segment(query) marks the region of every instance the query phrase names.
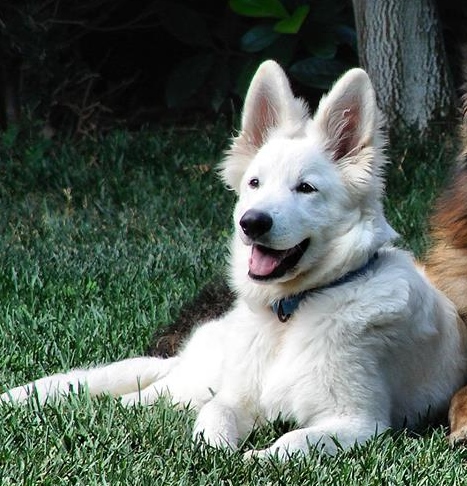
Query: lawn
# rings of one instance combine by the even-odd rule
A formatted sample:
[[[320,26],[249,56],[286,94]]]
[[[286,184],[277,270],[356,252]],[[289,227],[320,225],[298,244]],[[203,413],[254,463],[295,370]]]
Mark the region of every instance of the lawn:
[[[7,131],[0,141],[0,288],[1,296],[0,371],[2,390],[41,375],[143,354],[149,348],[154,330],[175,320],[182,305],[195,296],[199,288],[224,269],[234,195],[221,187],[215,169],[231,131],[231,123],[223,120],[214,125],[147,129],[131,133],[121,130],[87,140],[44,140],[34,125]],[[31,485],[218,485],[307,484],[350,485],[441,485],[462,484],[467,477],[466,452],[461,448],[450,450],[445,439],[445,428],[437,427],[416,435],[405,432],[386,435],[333,458],[314,454],[282,464],[272,461],[243,463],[241,455],[200,449],[191,444],[192,413],[176,411],[165,402],[149,408],[124,408],[112,398],[90,400],[84,393],[58,404],[37,405],[34,401],[24,407],[0,406],[0,484]],[[388,174],[387,207],[389,218],[402,237],[401,243],[421,255],[429,242],[426,233],[428,211],[448,171],[453,151],[451,138],[443,136],[424,148],[408,140],[390,150],[393,162]],[[272,424],[249,437],[245,447],[266,445],[284,425]]]

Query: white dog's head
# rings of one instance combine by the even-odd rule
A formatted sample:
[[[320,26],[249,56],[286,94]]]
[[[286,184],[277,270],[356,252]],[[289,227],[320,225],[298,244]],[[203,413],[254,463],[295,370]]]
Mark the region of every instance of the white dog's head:
[[[364,264],[378,248],[396,235],[384,218],[380,199],[383,192],[382,169],[386,162],[382,149],[384,144],[378,127],[378,113],[373,89],[367,74],[359,68],[347,72],[321,101],[314,117],[310,118],[305,104],[293,95],[287,77],[279,65],[273,61],[266,61],[259,68],[252,81],[245,101],[240,135],[235,138],[222,166],[222,174],[225,181],[239,195],[234,214],[235,231],[232,273],[234,284],[240,292],[268,301],[307,289],[327,284]]]

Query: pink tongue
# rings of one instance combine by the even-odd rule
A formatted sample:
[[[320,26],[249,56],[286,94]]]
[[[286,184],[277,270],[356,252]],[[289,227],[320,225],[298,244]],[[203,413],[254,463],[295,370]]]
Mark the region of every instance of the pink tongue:
[[[281,258],[277,255],[266,254],[261,251],[256,245],[253,245],[252,250],[251,256],[249,260],[249,268],[250,272],[254,275],[261,276],[266,276],[272,273],[277,267],[281,263]]]

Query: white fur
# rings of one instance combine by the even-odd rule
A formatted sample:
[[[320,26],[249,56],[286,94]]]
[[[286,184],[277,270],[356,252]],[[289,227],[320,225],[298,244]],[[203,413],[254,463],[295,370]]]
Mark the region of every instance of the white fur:
[[[298,428],[284,435],[265,450],[247,452],[246,457],[275,454],[284,459],[296,451],[305,452],[314,444],[333,454],[336,450],[335,438],[345,449],[391,427],[414,426],[422,415],[445,410],[452,394],[463,382],[465,368],[463,347],[454,307],[417,268],[409,254],[390,245],[396,235],[384,217],[381,200],[383,188],[382,170],[386,162],[373,89],[366,73],[356,68],[344,75],[322,101],[314,117],[308,117],[306,105],[294,97],[284,72],[274,61],[263,62],[253,80],[245,102],[241,129],[222,166],[224,181],[239,194],[234,214],[235,231],[232,243],[231,282],[239,298],[226,316],[199,326],[176,359],[136,358],[94,369],[51,376],[13,389],[1,396],[4,401],[24,401],[35,388],[41,402],[85,384],[92,394],[108,393],[122,397],[123,403],[152,403],[165,393],[176,403],[190,404],[199,411],[193,435],[214,446],[235,448],[257,423],[280,418],[295,421]],[[280,277],[262,283],[247,276],[252,243],[280,250],[290,249],[308,237],[311,243],[296,265]],[[240,218],[251,208],[270,214],[274,222],[270,230],[253,241],[239,227]],[[288,322],[280,322],[269,306],[275,300],[307,289],[320,288],[304,299]],[[377,250],[380,257],[363,273],[337,286],[325,286],[366,263]],[[307,194],[296,190],[303,181],[318,189]],[[258,188],[248,185],[253,178],[259,181]]]

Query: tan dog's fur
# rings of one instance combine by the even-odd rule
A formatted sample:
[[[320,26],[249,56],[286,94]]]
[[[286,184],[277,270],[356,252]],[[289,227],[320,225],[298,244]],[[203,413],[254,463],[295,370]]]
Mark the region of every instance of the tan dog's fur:
[[[467,322],[467,173],[466,169],[461,168],[451,186],[443,195],[438,204],[432,220],[432,232],[435,243],[428,255],[426,263],[426,271],[430,278],[437,288],[443,291],[455,304],[462,319]]]
[[[431,281],[453,301],[459,313],[460,325],[467,329],[467,115],[467,100],[464,96],[464,117],[461,129],[462,146],[453,180],[436,205],[435,211],[431,221],[433,245],[427,256],[425,263],[425,270]],[[456,393],[451,402],[449,413],[450,434],[449,441],[453,444],[467,441],[467,386]]]

